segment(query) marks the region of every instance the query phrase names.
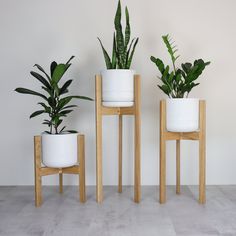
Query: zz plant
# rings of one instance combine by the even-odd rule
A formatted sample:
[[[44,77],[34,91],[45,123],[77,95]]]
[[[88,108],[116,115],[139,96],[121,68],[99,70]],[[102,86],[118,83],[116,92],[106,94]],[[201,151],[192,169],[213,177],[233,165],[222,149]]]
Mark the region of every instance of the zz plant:
[[[172,61],[173,70],[171,71],[169,65],[165,66],[162,60],[153,56],[150,58],[152,62],[156,64],[161,74],[161,77],[157,77],[161,80],[162,84],[157,86],[169,97],[172,98],[183,98],[188,96],[191,90],[200,84],[195,82],[202,73],[206,66],[210,64],[210,62],[205,62],[201,59],[196,59],[193,63],[189,63],[189,62],[181,64],[181,68],[177,68],[176,62],[180,55],[176,55],[177,51],[178,51],[177,47],[168,35],[162,36],[162,37]]]
[[[68,114],[72,112],[74,107],[77,107],[77,105],[70,105],[71,100],[75,98],[77,99],[92,100],[91,98],[84,96],[65,96],[69,91],[68,89],[72,82],[72,80],[67,80],[61,87],[59,82],[60,82],[63,76],[68,69],[71,65],[71,61],[74,57],[73,55],[65,64],[63,63],[58,64],[54,60],[51,64],[50,69],[50,75],[39,65],[35,63],[35,67],[42,73],[38,73],[34,71],[31,71],[30,74],[41,83],[41,87],[44,93],[40,93],[29,89],[20,87],[15,89],[16,92],[24,94],[34,95],[39,97],[43,100],[38,103],[41,107],[41,109],[34,112],[29,116],[32,118],[42,114],[47,114],[49,118],[44,120],[42,124],[49,126],[49,131],[45,131],[46,133],[51,134],[59,134],[63,132],[76,133],[76,131],[72,130],[65,130],[66,126],[59,128],[62,124],[63,120]]]
[[[135,38],[130,41],[131,35],[131,31],[129,19],[129,14],[127,6],[125,9],[126,23],[125,34],[123,34],[122,26],[121,21],[121,5],[120,0],[119,0],[117,9],[114,22],[115,27],[115,31],[113,35],[113,45],[112,56],[110,57],[99,38],[98,39],[100,43],[103,53],[107,69],[130,69],[130,68],[135,50],[137,44],[139,39]]]

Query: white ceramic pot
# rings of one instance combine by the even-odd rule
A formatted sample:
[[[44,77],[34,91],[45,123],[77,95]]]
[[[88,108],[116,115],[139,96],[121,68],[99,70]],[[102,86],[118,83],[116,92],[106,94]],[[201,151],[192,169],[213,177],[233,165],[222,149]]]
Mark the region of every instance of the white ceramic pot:
[[[166,99],[166,127],[168,131],[175,132],[190,132],[195,131],[199,129],[199,99],[191,98],[176,98],[172,99]]]
[[[45,166],[49,167],[60,168],[72,166],[76,164],[77,162],[77,133],[69,134],[71,133],[63,134],[49,134],[43,133],[42,136],[42,161]]]
[[[102,98],[103,104],[104,106],[113,107],[125,107],[132,106],[134,101],[134,76],[135,72],[134,70],[118,69],[112,69],[110,70],[104,70],[101,72],[102,80]]]

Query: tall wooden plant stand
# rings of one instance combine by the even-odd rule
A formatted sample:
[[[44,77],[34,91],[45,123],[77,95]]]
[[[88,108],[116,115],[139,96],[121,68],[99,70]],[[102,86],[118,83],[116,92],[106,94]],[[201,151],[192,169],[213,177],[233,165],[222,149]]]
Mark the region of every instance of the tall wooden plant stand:
[[[205,146],[206,138],[206,116],[205,112],[206,108],[205,101],[200,99],[199,104],[199,130],[195,132],[170,132],[166,130],[166,101],[163,99],[160,103],[160,190],[160,194],[159,199],[160,203],[166,203],[166,141],[171,140],[176,140],[176,193],[180,195],[180,140],[195,140],[199,141],[199,203],[204,204],[206,200],[205,189],[205,174],[206,170],[205,161],[205,152],[206,144]]]
[[[118,166],[118,192],[122,193],[122,115],[134,115],[135,121],[135,130],[134,134],[135,138],[135,146],[134,169],[134,200],[136,203],[140,202],[141,193],[140,180],[141,182],[140,169],[140,145],[141,147],[140,138],[140,121],[141,123],[140,114],[140,76],[135,74],[134,79],[134,105],[131,107],[106,107],[102,105],[102,79],[100,75],[96,75],[96,137],[96,196],[97,202],[100,203],[103,201],[103,192],[102,169],[102,115],[119,115],[119,143]]]
[[[63,194],[63,174],[75,174],[79,175],[79,182],[80,202],[84,203],[86,200],[85,181],[85,140],[84,135],[80,134],[77,136],[78,150],[78,165],[70,166],[72,167],[60,168],[42,167],[41,162],[42,164],[41,149],[41,136],[35,136],[34,139],[34,154],[35,176],[35,206],[37,207],[41,206],[42,202],[42,177],[48,175],[59,174],[59,192]]]

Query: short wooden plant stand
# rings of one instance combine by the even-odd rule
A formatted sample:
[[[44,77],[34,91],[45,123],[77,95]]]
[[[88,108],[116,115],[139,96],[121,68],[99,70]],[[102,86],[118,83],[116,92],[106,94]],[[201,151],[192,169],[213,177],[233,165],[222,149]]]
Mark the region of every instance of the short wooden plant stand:
[[[35,176],[35,206],[38,207],[42,204],[42,177],[48,175],[59,174],[59,192],[63,194],[63,174],[75,174],[79,175],[79,186],[80,198],[80,202],[85,202],[86,200],[85,183],[85,140],[84,135],[80,134],[77,136],[78,150],[78,165],[70,166],[72,167],[60,168],[56,168],[44,167],[42,166],[41,149],[41,136],[35,136],[34,139],[34,154]]]
[[[134,79],[134,105],[131,107],[106,107],[102,105],[102,79],[100,75],[96,75],[96,186],[97,184],[96,193],[96,198],[98,203],[101,203],[103,200],[103,193],[102,170],[102,115],[119,115],[119,143],[118,166],[118,192],[122,193],[122,115],[134,115],[135,123],[135,130],[134,134],[135,140],[135,146],[134,169],[134,200],[136,203],[140,202],[141,193],[140,180],[140,145],[141,147],[140,138],[140,76],[135,74]]]
[[[180,140],[199,140],[199,203],[204,204],[206,200],[205,189],[205,173],[206,169],[205,162],[205,158],[206,126],[206,117],[205,113],[206,107],[204,100],[199,101],[199,130],[195,132],[170,132],[166,130],[166,101],[162,100],[160,103],[160,190],[160,194],[159,199],[160,203],[166,203],[166,141],[171,140],[176,140],[176,193],[180,195]]]

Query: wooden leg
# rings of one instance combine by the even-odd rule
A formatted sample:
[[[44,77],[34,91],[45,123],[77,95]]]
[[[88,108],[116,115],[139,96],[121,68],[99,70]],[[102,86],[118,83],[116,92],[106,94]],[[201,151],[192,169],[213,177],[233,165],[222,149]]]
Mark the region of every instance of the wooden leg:
[[[206,146],[205,144],[206,140],[206,136],[205,132],[206,132],[205,124],[206,120],[205,109],[205,101],[200,101],[200,119],[199,117],[200,125],[199,146],[199,203],[204,204],[206,201],[206,195],[205,190],[206,178],[205,174],[206,170],[205,164],[206,166],[206,161],[205,152]]]
[[[35,136],[34,139],[34,156],[35,174],[35,206],[38,207],[42,204],[42,185],[40,172],[41,164],[41,137],[39,136]]]
[[[61,173],[59,173],[59,193],[61,193],[62,195],[63,191],[63,174]]]
[[[176,140],[176,194],[180,194],[180,140]]]
[[[134,91],[135,91],[135,138],[135,159],[134,168],[135,166],[134,175],[134,201],[137,203],[139,203],[141,198],[141,165],[140,161],[141,157],[141,132],[140,128],[141,124],[141,114],[140,109],[141,103],[140,99],[141,95],[140,93],[141,89],[140,80],[139,76],[135,75]]]
[[[118,173],[119,171],[118,178],[118,192],[121,193],[122,191],[122,115],[119,115],[119,155],[118,159],[119,157],[118,164]]]
[[[79,164],[79,186],[80,198],[80,202],[85,202],[86,200],[86,196],[85,173],[85,139],[84,135],[78,135],[78,146]]]
[[[101,97],[102,90],[101,85],[101,78],[100,76],[96,76],[96,198],[98,203],[101,203],[103,200],[103,193],[102,174],[102,121],[101,102],[102,104]]]
[[[160,203],[165,203],[166,201],[166,142],[161,136],[160,145],[160,199]]]

